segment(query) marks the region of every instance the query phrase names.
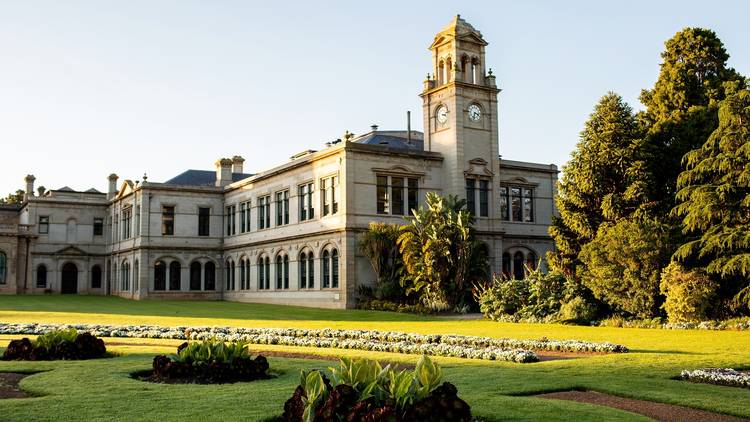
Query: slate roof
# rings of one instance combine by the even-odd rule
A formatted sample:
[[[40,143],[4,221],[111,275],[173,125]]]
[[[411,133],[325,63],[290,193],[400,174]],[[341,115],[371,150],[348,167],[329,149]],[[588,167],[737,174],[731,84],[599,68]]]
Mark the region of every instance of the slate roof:
[[[216,178],[216,171],[204,170],[197,170],[191,169],[185,171],[182,173],[165,182],[166,184],[186,186],[215,186]],[[253,174],[241,173],[232,173],[232,181],[235,182],[253,176]]]
[[[410,150],[423,151],[424,147],[424,140],[412,138],[410,143],[407,143],[407,139],[403,137],[389,135],[373,132],[368,134],[367,134],[356,140],[354,142],[363,144],[374,145],[379,145],[391,148]]]

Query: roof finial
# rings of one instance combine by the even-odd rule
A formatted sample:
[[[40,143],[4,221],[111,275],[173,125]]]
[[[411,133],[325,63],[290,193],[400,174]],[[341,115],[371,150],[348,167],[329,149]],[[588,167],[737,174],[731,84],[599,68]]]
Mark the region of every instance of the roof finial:
[[[146,173],[144,171],[143,178],[143,182],[146,182],[148,178]]]

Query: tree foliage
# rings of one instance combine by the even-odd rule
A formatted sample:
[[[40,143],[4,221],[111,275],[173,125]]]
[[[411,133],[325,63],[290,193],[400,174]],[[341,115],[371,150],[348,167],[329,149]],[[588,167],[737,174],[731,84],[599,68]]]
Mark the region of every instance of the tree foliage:
[[[375,298],[399,299],[403,292],[400,286],[399,280],[403,270],[403,263],[397,242],[400,232],[400,225],[377,222],[371,222],[368,230],[360,235],[358,242],[359,249],[368,259],[376,275]]]
[[[672,250],[668,242],[670,228],[654,220],[630,218],[614,224],[608,223],[601,226],[594,240],[585,245],[582,249],[580,256],[582,263],[581,279],[583,284],[591,290],[597,299],[603,300],[615,310],[643,318],[652,317],[658,313],[661,302],[659,294],[660,271],[667,264]]]
[[[426,195],[426,206],[415,211],[409,223],[402,227],[398,242],[407,274],[405,278],[410,284],[408,291],[417,293],[431,300],[441,300],[451,305],[466,303],[471,299],[470,292],[472,284],[487,275],[488,265],[480,244],[475,238],[470,213],[461,207],[462,203],[454,197],[444,198],[431,192]]]
[[[691,150],[700,147],[717,125],[717,103],[726,97],[724,82],[741,80],[741,75],[726,65],[729,56],[721,41],[713,31],[701,28],[685,28],[665,43],[659,77],[651,90],[643,90],[640,99],[647,109],[640,117],[648,128],[646,136],[640,141],[630,173],[635,176],[629,189],[635,197],[640,198],[639,213],[653,217],[666,219],[675,202],[677,179],[683,168],[681,162],[684,155]]]
[[[556,242],[557,250],[550,258],[551,265],[569,276],[574,274],[578,255],[582,247],[596,236],[597,230],[602,223],[615,221],[628,213],[630,199],[626,190],[628,186],[627,170],[631,165],[634,144],[640,135],[638,124],[632,110],[618,94],[609,93],[600,99],[585,125],[571,159],[563,168],[563,175],[558,186],[558,193],[555,199],[560,216],[554,218],[550,233]]]
[[[717,284],[701,269],[688,270],[677,262],[673,262],[663,270],[661,275],[660,290],[666,299],[663,307],[667,313],[670,322],[695,322],[705,320],[708,315],[708,311],[711,305],[711,301],[715,298],[717,290]]]
[[[730,95],[720,103],[717,128],[702,146],[689,152],[685,157],[686,170],[679,176],[677,198],[680,202],[674,209],[674,215],[681,217],[684,233],[691,237],[676,251],[675,258],[705,267],[707,271],[726,280],[741,279],[746,287],[750,273],[750,90],[740,87],[740,83],[728,84]]]
[[[22,203],[24,198],[25,192],[25,191],[20,189],[15,192],[16,193],[11,193],[5,198],[0,198],[0,204],[20,204]]]

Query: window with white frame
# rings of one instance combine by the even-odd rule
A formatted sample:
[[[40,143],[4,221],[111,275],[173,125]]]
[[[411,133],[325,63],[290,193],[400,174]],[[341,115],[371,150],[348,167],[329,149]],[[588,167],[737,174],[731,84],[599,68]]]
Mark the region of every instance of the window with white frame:
[[[289,190],[285,190],[280,192],[276,192],[275,196],[276,208],[276,225],[279,226],[284,225],[289,223]]]
[[[267,195],[258,198],[258,229],[265,229],[271,227],[270,222],[270,212],[271,196]]]
[[[534,197],[534,189],[529,187],[513,186],[502,186],[500,189],[500,216],[502,220],[520,222],[534,222],[534,211],[533,207]]]
[[[489,217],[489,198],[490,194],[489,190],[489,180],[470,177],[466,177],[466,192],[467,210],[475,216],[484,217]]]
[[[314,205],[313,201],[314,185],[313,183],[308,183],[299,186],[298,189],[299,216],[299,220],[302,221],[310,220],[314,218]]]
[[[131,237],[131,232],[132,210],[130,206],[123,209],[122,214],[122,223],[121,227],[122,231],[122,238],[127,239]]]
[[[339,194],[338,181],[339,179],[337,175],[320,179],[320,193],[322,204],[322,209],[321,213],[323,216],[335,214],[338,212],[338,202]]]
[[[236,205],[231,205],[225,206],[226,214],[225,235],[230,236],[236,234]]]
[[[419,188],[418,178],[400,176],[376,175],[376,209],[378,214],[405,215],[411,215],[411,211],[418,208]]]

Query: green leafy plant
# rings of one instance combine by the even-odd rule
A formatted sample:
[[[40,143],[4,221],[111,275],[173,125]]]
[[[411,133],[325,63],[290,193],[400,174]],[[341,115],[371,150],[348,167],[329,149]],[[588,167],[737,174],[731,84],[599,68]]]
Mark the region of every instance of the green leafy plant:
[[[68,329],[59,329],[50,331],[37,337],[37,338],[33,343],[34,347],[43,347],[47,350],[53,350],[63,343],[66,342],[74,343],[79,333],[75,328],[70,328]]]
[[[441,412],[451,411],[462,416],[449,420],[470,421],[470,407],[456,396],[456,388],[449,383],[442,383],[442,369],[426,356],[422,356],[413,370],[405,369],[398,371],[390,365],[382,366],[379,362],[366,359],[356,359],[342,358],[338,367],[330,368],[331,382],[319,371],[301,371],[300,384],[292,397],[284,404],[285,412],[281,420],[312,422],[316,420],[368,420],[371,415],[392,415],[398,420],[422,420],[422,413],[426,410],[442,417]],[[408,417],[419,408],[419,418],[415,419]],[[441,403],[452,406],[450,409],[441,409]],[[432,397],[440,389],[439,397]]]

